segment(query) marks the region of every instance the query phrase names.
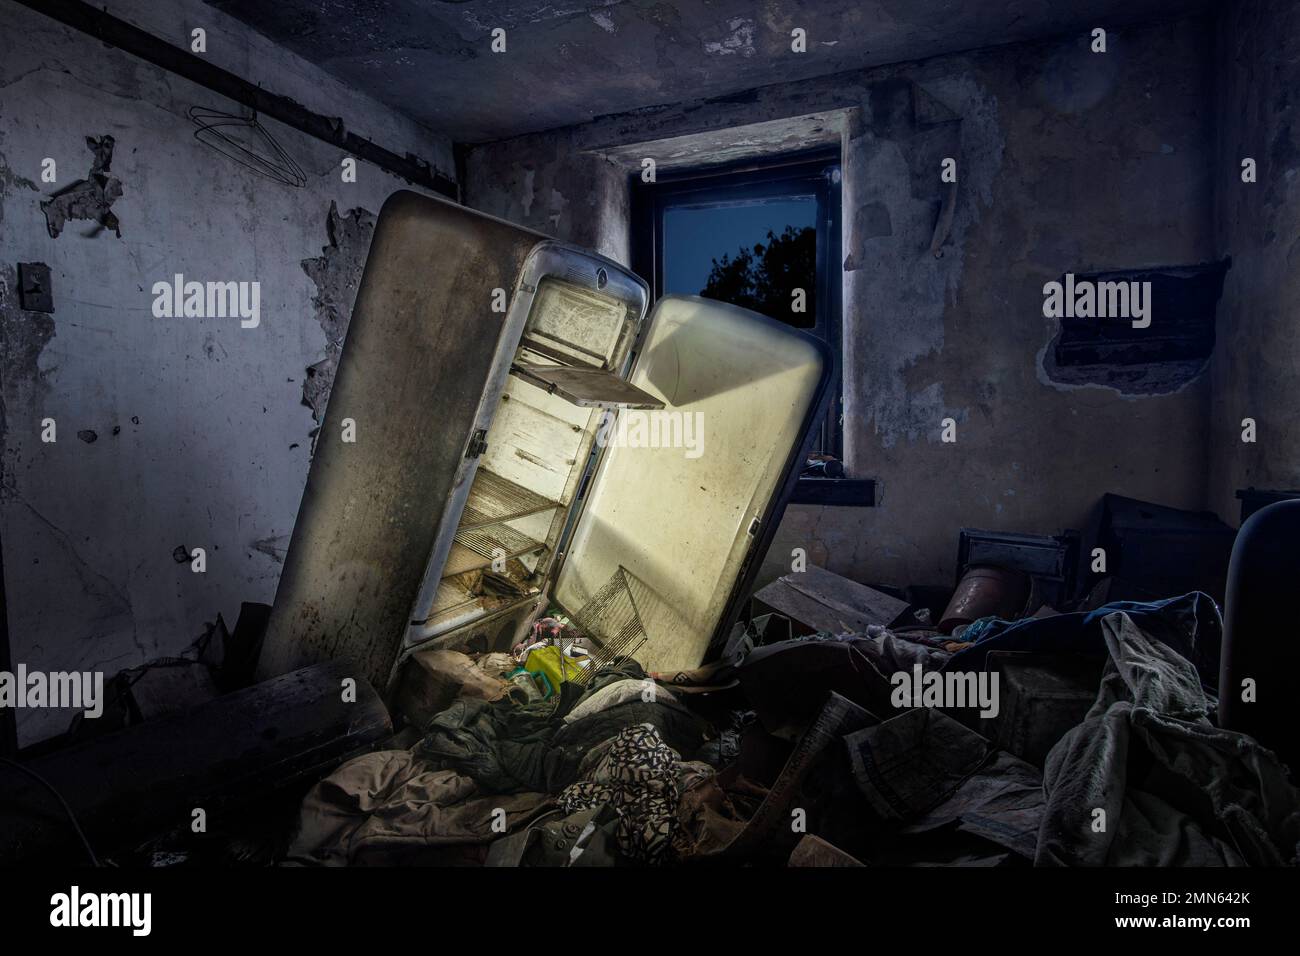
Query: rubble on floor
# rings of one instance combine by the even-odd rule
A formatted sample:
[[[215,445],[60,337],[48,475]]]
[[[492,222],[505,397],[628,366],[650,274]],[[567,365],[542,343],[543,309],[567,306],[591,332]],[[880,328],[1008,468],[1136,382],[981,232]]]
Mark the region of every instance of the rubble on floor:
[[[365,726],[355,724],[326,686],[348,672],[341,663],[300,674],[294,687],[249,686],[266,620],[266,606],[245,604],[233,634],[219,617],[184,657],[151,662],[118,675],[104,734],[76,733],[77,745],[131,759],[161,741],[193,736],[216,715],[234,730],[207,742],[220,753],[248,738],[255,760],[234,755],[210,783],[214,803],[259,793],[268,808],[301,800],[292,826],[225,814],[226,832],[205,842],[156,834],[133,851],[157,866],[202,859],[294,865],[648,866],[722,864],[756,866],[1296,865],[1300,840],[1300,793],[1286,764],[1252,737],[1219,725],[1217,696],[1224,624],[1218,603],[1203,591],[1133,600],[1139,572],[1124,580],[1085,569],[1080,549],[1099,539],[1148,550],[1194,537],[1193,565],[1219,546],[1213,523],[1107,499],[1101,511],[1158,521],[1153,533],[1113,519],[1096,534],[1031,535],[961,529],[955,585],[867,586],[814,566],[764,586],[713,660],[691,669],[650,673],[629,656],[614,656],[544,599],[496,639],[414,651],[393,689],[397,734],[377,693],[359,684]],[[180,755],[150,778],[117,775],[112,788],[78,808],[99,832],[113,820],[147,832],[146,814],[123,809],[145,784],[164,796],[190,764]],[[31,840],[56,841],[69,835],[44,824]],[[286,714],[282,696],[292,690],[303,704]],[[54,752],[46,771],[57,777],[65,758]],[[249,714],[241,698],[267,711]]]
[[[649,675],[632,659],[596,667],[571,622],[544,618],[510,654],[430,652],[420,663],[445,696],[409,749],[372,752],[343,765],[308,793],[288,861],[300,865],[390,864],[537,866],[693,865],[714,862],[766,866],[1296,864],[1300,833],[1300,795],[1277,757],[1248,737],[1214,726],[1214,695],[1221,626],[1217,605],[1204,594],[1080,609],[1031,607],[1026,586],[1014,620],[984,616],[948,635],[916,620],[916,607],[819,569],[755,596],[756,615],[736,629],[726,657],[691,672]],[[899,695],[900,676],[935,675],[936,687],[972,689],[969,701]],[[1004,682],[986,710],[975,688],[994,678]],[[792,621],[768,610],[781,601],[807,617]]]

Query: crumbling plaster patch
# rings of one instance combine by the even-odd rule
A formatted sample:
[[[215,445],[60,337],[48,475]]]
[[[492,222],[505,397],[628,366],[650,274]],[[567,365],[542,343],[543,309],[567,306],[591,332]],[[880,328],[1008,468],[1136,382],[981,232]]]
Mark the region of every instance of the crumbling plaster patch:
[[[362,275],[375,224],[374,214],[362,208],[355,208],[340,217],[336,202],[331,202],[326,219],[328,242],[322,249],[322,255],[302,260],[302,269],[317,287],[312,302],[316,317],[326,337],[325,358],[307,368],[303,386],[303,404],[311,408],[317,427],[322,423]]]
[[[17,173],[9,166],[4,153],[0,150],[0,224],[4,223],[4,209],[6,199],[18,189],[26,189],[39,193],[39,186],[30,179],[22,176]]]
[[[0,448],[4,448],[4,458],[0,462],[0,499],[14,496],[16,492],[15,472],[23,466],[20,449],[4,442],[10,415],[20,415],[26,420],[38,420],[43,398],[49,387],[45,371],[39,366],[42,353],[55,334],[55,322],[49,314],[22,310],[18,301],[16,269],[10,264],[0,262]]]
[[[71,183],[40,203],[46,218],[47,228],[51,238],[58,238],[68,220],[88,220],[96,222],[103,230],[111,231],[120,239],[121,233],[119,220],[112,210],[112,206],[124,194],[121,180],[111,175],[115,138],[109,134],[98,137],[86,137],[86,144],[94,156],[87,178]]]
[[[754,46],[755,26],[754,20],[744,17],[734,17],[728,19],[725,24],[715,27],[711,34],[714,38],[710,39],[708,34],[701,38],[702,48],[706,54],[716,56],[742,55],[747,57],[753,55],[757,52]]]
[[[1079,366],[1064,368],[1056,364],[1053,352],[1061,332],[1059,320],[1052,319],[1053,326],[1051,336],[1035,356],[1036,377],[1042,385],[1061,391],[1081,389],[1098,389],[1132,401],[1152,396],[1176,394],[1192,386],[1209,367],[1210,358],[1126,366]]]

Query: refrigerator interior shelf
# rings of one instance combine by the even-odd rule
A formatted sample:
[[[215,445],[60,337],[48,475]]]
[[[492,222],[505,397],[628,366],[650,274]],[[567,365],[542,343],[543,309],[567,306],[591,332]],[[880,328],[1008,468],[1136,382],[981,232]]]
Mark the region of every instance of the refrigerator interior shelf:
[[[480,467],[474,479],[459,527],[460,532],[476,529],[540,513],[560,507],[560,503],[519,485],[484,468]]]
[[[473,570],[488,567],[498,558],[504,560],[538,552],[544,550],[544,544],[504,524],[499,524],[481,528],[459,530],[454,540],[449,556],[442,573],[443,578]]]

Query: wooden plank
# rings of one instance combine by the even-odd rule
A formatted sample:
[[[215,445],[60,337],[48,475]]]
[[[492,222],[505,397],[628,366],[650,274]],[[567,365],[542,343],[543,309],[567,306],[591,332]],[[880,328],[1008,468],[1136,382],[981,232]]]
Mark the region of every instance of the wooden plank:
[[[755,600],[816,631],[839,633],[846,631],[864,632],[870,624],[889,626],[906,612],[909,605],[903,601],[814,565],[810,565],[804,572],[789,574],[768,585],[753,596]]]
[[[392,734],[391,718],[377,693],[356,671],[339,661],[304,668],[228,695],[182,713],[144,723],[39,757],[25,764],[63,794],[99,855],[177,826],[189,826],[194,809],[204,809],[210,829],[219,825],[221,816],[252,805],[297,782],[317,779],[349,756]],[[50,792],[16,768],[0,765],[0,864],[38,856],[45,860],[72,858],[81,851],[65,814]],[[343,701],[342,680],[356,677],[355,703]]]

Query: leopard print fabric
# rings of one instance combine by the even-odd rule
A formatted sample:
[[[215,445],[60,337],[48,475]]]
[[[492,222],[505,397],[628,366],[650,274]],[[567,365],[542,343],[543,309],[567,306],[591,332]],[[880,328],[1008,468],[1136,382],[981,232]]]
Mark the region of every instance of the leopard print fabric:
[[[664,862],[670,851],[678,820],[677,811],[680,795],[677,766],[681,757],[664,743],[654,725],[646,723],[625,728],[611,740],[601,759],[588,778],[570,785],[560,794],[560,804],[566,813],[593,808],[606,803],[611,804],[618,818],[615,834],[619,850],[632,861],[649,864]]]

